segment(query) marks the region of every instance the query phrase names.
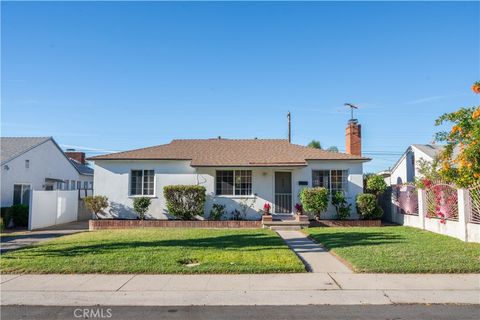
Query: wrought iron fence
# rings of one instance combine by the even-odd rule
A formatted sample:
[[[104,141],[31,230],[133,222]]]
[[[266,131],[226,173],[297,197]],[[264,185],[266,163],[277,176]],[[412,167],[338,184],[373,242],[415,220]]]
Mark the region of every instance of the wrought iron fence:
[[[468,192],[468,197],[469,203],[468,207],[469,209],[468,219],[467,221],[471,223],[480,224],[480,184],[477,184],[469,189]]]
[[[429,218],[438,218],[444,220],[451,220],[458,221],[458,198],[457,189],[453,186],[449,184],[443,183],[439,183],[433,184],[426,186],[426,216]]]
[[[418,215],[418,195],[417,188],[412,185],[394,185],[392,192],[392,202],[395,208],[395,213],[399,214]]]

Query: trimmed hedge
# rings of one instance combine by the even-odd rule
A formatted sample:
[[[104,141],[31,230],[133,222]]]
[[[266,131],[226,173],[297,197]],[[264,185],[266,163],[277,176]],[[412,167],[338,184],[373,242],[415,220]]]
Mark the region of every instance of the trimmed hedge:
[[[164,187],[164,196],[166,201],[168,212],[178,218],[185,220],[192,220],[196,215],[203,216],[206,198],[206,188],[202,186],[190,185],[171,185]]]
[[[377,197],[373,194],[364,194],[362,193],[357,195],[356,199],[356,203],[357,211],[364,219],[376,219],[380,218],[383,214],[383,210],[379,206],[377,202]]]
[[[10,207],[2,207],[0,215],[4,222],[6,228],[12,219],[15,227],[28,227],[29,209],[28,205],[17,204],[19,205],[14,205]]]
[[[322,187],[317,187],[313,188],[303,188],[300,194],[301,203],[303,208],[306,212],[313,213],[319,218],[320,218],[321,213],[326,211],[328,207],[329,196],[328,195],[329,193],[327,189]]]

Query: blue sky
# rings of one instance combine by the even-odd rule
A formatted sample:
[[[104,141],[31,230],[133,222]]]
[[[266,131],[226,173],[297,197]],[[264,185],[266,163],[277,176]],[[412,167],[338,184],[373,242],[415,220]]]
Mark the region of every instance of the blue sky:
[[[174,138],[209,138],[219,136],[230,138],[285,138],[287,133],[286,112],[293,112],[293,143],[306,144],[313,139],[320,140],[324,147],[335,145],[345,150],[345,126],[350,114],[343,104],[350,101],[360,107],[356,115],[363,127],[363,150],[373,161],[366,165],[365,171],[377,171],[391,166],[410,143],[430,143],[435,132],[434,121],[436,117],[459,107],[478,105],[480,99],[469,90],[473,82],[480,79],[480,2],[458,3],[313,2],[305,3],[201,3],[120,2],[44,3],[2,2],[1,61],[1,128],[3,136],[53,136],[59,144],[85,150],[89,155],[167,143]]]

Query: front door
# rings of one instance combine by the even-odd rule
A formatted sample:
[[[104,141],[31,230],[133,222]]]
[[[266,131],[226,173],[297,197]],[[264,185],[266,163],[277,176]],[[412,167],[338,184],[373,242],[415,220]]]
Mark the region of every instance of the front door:
[[[292,176],[291,172],[275,172],[275,213],[292,213]]]

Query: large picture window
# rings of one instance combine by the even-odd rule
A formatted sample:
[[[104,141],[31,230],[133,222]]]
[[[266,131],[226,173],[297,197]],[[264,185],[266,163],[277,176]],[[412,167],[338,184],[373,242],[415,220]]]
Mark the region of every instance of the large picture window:
[[[252,195],[252,170],[220,170],[216,172],[216,195]]]
[[[137,195],[147,195],[154,196],[154,170],[131,170],[130,189],[130,195],[134,196]]]
[[[347,182],[348,174],[348,170],[312,170],[312,187],[324,187],[329,190],[330,194],[334,194],[336,192],[341,192],[345,194],[347,193],[347,189],[348,181]]]

